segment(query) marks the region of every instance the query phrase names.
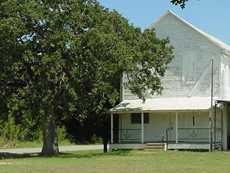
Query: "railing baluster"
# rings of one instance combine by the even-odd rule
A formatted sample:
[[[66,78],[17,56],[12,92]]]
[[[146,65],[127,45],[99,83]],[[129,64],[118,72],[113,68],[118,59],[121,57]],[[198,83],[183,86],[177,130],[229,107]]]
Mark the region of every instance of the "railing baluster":
[[[120,137],[121,135],[121,139],[119,139],[120,143],[139,143],[140,135],[139,136],[140,130],[141,129],[119,129],[119,134],[121,134]]]
[[[179,135],[178,138],[178,143],[209,143],[209,128],[178,128]],[[166,142],[169,142],[170,136],[170,131],[171,131],[175,130],[173,128],[169,128],[165,130],[167,131],[166,132],[167,138]],[[216,128],[216,131],[220,132],[221,129],[220,128]],[[221,142],[218,138],[216,142],[217,143],[221,143]]]
[[[209,142],[209,128],[178,128],[179,133],[178,138],[178,143],[201,143],[208,144]],[[117,142],[122,143],[140,143],[141,137],[141,129],[117,129],[120,137],[118,141],[117,139]],[[171,136],[175,134],[174,133],[170,133],[174,131],[174,129],[172,128],[167,128],[165,134],[166,132],[166,138],[164,139],[166,143],[167,144],[168,144],[176,141],[171,141],[175,139]],[[221,138],[219,137],[218,138],[216,143],[219,145],[221,145]],[[217,128],[216,131],[217,132],[220,134],[221,132],[221,128]],[[218,136],[220,136],[221,135],[216,135]]]

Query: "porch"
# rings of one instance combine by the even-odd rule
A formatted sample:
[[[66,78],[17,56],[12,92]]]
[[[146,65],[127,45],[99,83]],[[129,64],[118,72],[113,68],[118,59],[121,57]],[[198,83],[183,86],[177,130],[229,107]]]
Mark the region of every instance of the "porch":
[[[193,112],[163,112],[141,113],[114,114],[111,114],[111,143],[113,146],[113,148],[119,147],[124,148],[143,148],[147,145],[152,144],[163,144],[165,149],[210,149],[210,140],[209,135],[211,130],[208,126],[208,112],[201,112],[195,111]],[[213,148],[217,148],[222,149],[223,137],[223,132],[220,121],[216,121],[213,136]]]
[[[214,148],[223,149],[223,145],[224,141],[223,113],[219,109],[215,109],[213,112],[212,128],[210,128],[210,114],[209,105],[205,109],[189,110],[178,109],[176,110],[148,110],[139,111],[137,110],[133,111],[111,112],[111,149],[116,148],[143,148],[147,145],[152,144],[160,144],[164,145],[165,150],[170,149],[207,149]],[[212,135],[210,138],[210,133]]]

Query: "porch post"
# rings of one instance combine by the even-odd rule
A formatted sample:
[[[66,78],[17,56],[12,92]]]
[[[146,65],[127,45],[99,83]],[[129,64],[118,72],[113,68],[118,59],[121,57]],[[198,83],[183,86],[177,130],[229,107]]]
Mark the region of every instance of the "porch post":
[[[111,111],[111,144],[113,144],[113,113]]]
[[[141,112],[141,143],[144,144],[144,114],[145,113]]]
[[[175,120],[175,124],[176,130],[175,128],[176,138],[176,143],[178,143],[178,112],[176,112]]]

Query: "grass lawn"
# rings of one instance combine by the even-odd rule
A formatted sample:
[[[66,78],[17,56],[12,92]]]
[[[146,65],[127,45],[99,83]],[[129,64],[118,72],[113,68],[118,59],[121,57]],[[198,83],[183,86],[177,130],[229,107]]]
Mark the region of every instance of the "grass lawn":
[[[226,152],[215,152],[211,153],[205,152],[193,152],[171,151],[167,152],[159,151],[152,151],[140,150],[138,151],[119,151],[103,154],[102,151],[84,151],[73,153],[62,154],[56,157],[42,157],[34,156],[26,158],[4,159],[0,159],[0,172],[3,173],[130,173],[199,173],[230,173],[230,153]]]

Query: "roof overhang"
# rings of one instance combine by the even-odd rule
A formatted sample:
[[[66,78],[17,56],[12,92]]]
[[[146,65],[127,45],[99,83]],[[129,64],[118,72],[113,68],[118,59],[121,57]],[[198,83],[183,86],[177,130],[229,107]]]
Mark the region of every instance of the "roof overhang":
[[[141,99],[131,100],[125,100],[110,110],[111,112],[118,113],[142,112],[165,112],[186,111],[207,111],[210,109],[211,105],[211,98],[209,97],[185,97],[181,98],[161,98],[147,99],[144,103]]]

